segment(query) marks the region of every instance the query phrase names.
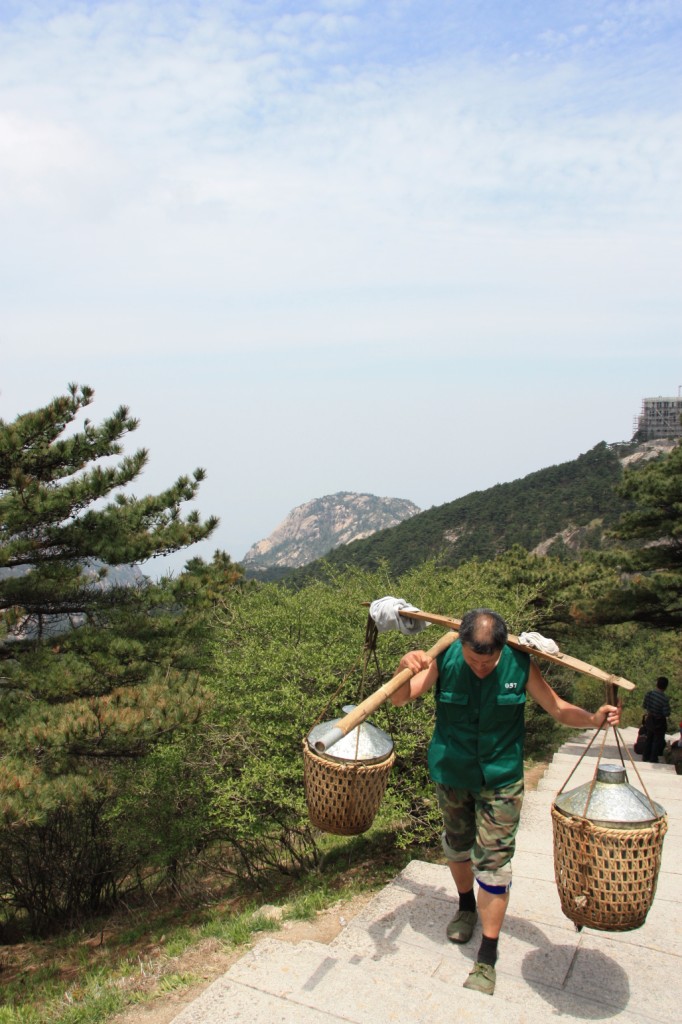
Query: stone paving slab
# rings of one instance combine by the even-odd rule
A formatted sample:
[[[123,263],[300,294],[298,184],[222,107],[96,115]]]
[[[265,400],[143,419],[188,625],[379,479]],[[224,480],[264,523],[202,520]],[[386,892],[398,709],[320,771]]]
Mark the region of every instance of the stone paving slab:
[[[656,894],[644,924],[638,929],[632,931],[603,933],[593,929],[584,928],[579,934],[572,921],[564,916],[555,882],[547,880],[539,881],[529,877],[522,877],[515,871],[508,918],[517,913],[539,925],[566,929],[581,935],[593,934],[606,935],[611,941],[643,948],[673,953],[682,958],[682,930],[679,926],[680,902],[680,885],[671,890],[675,898],[667,899],[661,895],[661,879],[660,875]],[[682,971],[682,959],[679,966]]]
[[[178,1016],[173,1019],[172,1024],[247,1024],[336,1024],[341,1018],[332,1014],[272,995],[255,987],[249,987],[235,982],[226,974],[216,981]]]
[[[233,1015],[237,995],[240,1012],[245,1002],[244,993],[265,993],[273,999],[270,1017],[256,1016],[257,1006],[253,1005],[251,1024],[293,1019],[279,1016],[279,1004],[293,1004],[301,1010],[301,1020],[307,1021],[303,1008],[326,1015],[312,1020],[340,1020],[360,1024],[431,1024],[453,1020],[467,1024],[499,1024],[500,1018],[509,1024],[546,1024],[548,1017],[558,1013],[572,1019],[610,1020],[625,1024],[638,1024],[662,1019],[655,1014],[628,1010],[629,989],[623,970],[600,950],[586,951],[583,971],[606,969],[613,973],[611,988],[599,1001],[533,980],[541,965],[533,950],[523,966],[523,980],[504,974],[499,975],[495,999],[462,989],[461,982],[467,971],[454,971],[446,978],[422,975],[418,972],[402,972],[361,957],[317,948],[315,943],[304,943],[294,946],[266,938],[229,970],[220,992],[213,994],[212,1005],[217,1008],[222,996],[222,1016],[189,1017],[186,1010],[173,1024],[215,1024],[243,1018]]]
[[[644,955],[641,947],[621,943],[614,954],[615,945],[612,939],[591,931],[582,938],[565,991],[589,999],[614,1005],[622,1004],[626,994],[628,1011],[660,1021],[669,1021],[671,1009],[682,995],[682,984],[680,980],[680,957],[659,950],[653,955]],[[618,965],[618,971],[604,969],[605,962],[610,959]]]
[[[525,876],[534,881],[541,880],[553,882],[555,877],[553,852],[540,852],[528,850],[518,849],[515,854],[513,861],[513,875],[515,879]]]
[[[436,976],[451,975],[454,961],[463,962],[460,971],[466,978],[480,941],[480,921],[476,927],[472,942],[464,947],[449,943],[445,937],[446,926],[456,909],[455,892],[448,867],[413,862],[406,870],[412,875],[401,874],[388,888],[393,890],[392,898],[375,900],[339,934],[332,944],[333,948],[343,948],[376,960],[390,960],[397,966],[405,954],[419,958],[420,963],[432,965]],[[500,970],[513,975],[520,975],[520,965],[528,950],[528,942],[539,941],[544,951],[536,966],[542,972],[534,979],[561,986],[569,971],[579,937],[571,923],[561,916],[558,898],[553,923],[543,922],[541,931],[536,924],[510,915],[501,942]],[[444,879],[447,899],[442,898]]]

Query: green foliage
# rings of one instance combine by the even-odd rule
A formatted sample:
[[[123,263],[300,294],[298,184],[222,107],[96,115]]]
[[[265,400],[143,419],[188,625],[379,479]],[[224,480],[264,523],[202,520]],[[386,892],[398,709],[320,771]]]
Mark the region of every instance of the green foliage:
[[[108,820],[119,794],[128,791],[129,779],[158,743],[196,722],[207,696],[201,680],[210,667],[208,598],[196,599],[204,580],[166,580],[156,586],[133,575],[131,585],[117,585],[118,572],[106,563],[126,564],[181,548],[210,535],[218,520],[212,517],[203,524],[194,510],[183,517],[180,507],[195,496],[204,470],[179,479],[160,495],[137,498],[124,492],[148,461],[144,449],[111,463],[122,451],[122,439],[138,425],[123,406],[97,427],[86,418],[78,429],[75,418],[93,401],[92,389],[73,386],[45,407],[0,424],[0,812],[0,901],[13,911],[24,909],[35,929],[97,909],[111,899],[134,863],[119,836],[115,840]]]
[[[330,896],[328,890],[320,888],[315,890],[303,893],[287,910],[283,916],[285,920],[312,920],[318,912],[326,907],[330,901]]]
[[[394,674],[400,656],[412,647],[430,647],[443,631],[434,626],[412,638],[391,632],[378,637],[376,658],[369,657],[363,678],[363,648],[367,610],[363,604],[390,593],[427,610],[459,617],[471,607],[491,606],[504,615],[513,631],[529,630],[553,621],[557,591],[564,601],[571,569],[559,560],[541,559],[517,548],[491,563],[473,560],[453,569],[427,563],[394,580],[384,567],[372,572],[355,569],[334,573],[297,591],[270,584],[252,585],[235,594],[224,617],[217,649],[218,670],[212,688],[211,735],[206,734],[203,752],[197,751],[211,779],[206,823],[212,837],[224,845],[226,863],[254,880],[266,869],[297,870],[319,863],[318,838],[308,823],[302,783],[302,740],[316,723],[340,716],[344,705],[360,701]],[[439,814],[427,773],[426,750],[433,726],[433,697],[429,696],[398,710],[386,702],[372,720],[395,737],[396,761],[382,808],[382,818],[391,828],[395,843],[432,845],[439,829]],[[541,709],[528,709],[528,756],[543,751],[555,740],[557,727]],[[555,672],[554,684],[569,695],[569,685]]]
[[[634,506],[622,516],[614,532],[617,538],[629,544],[627,551],[621,554],[620,565],[628,575],[627,585],[614,595],[606,614],[612,621],[636,620],[668,628],[682,624],[682,445],[678,444],[670,453],[639,469],[631,469],[625,475],[619,492]]]
[[[103,458],[122,454],[121,439],[139,425],[124,405],[97,427],[86,417],[80,431],[61,437],[74,422],[78,413],[93,402],[94,392],[89,388],[70,384],[67,395],[57,397],[44,408],[19,416],[13,423],[0,422],[0,521],[2,528],[0,567],[32,566],[33,578],[17,577],[12,584],[17,603],[38,613],[46,607],[34,597],[36,585],[53,565],[72,567],[91,557],[113,565],[145,560],[152,556],[174,551],[207,537],[218,523],[213,516],[203,525],[195,510],[182,519],[180,505],[194,498],[205,471],[196,469],[192,477],[182,476],[162,494],[138,499],[121,491],[139,475],[149,459],[143,448],[113,466],[97,464]],[[66,596],[61,587],[57,602],[63,606]],[[90,507],[112,496],[108,504]],[[78,587],[78,574],[72,582]]]
[[[207,938],[216,939],[229,949],[248,944],[257,932],[278,930],[281,925],[258,912],[253,904],[235,911],[224,906],[207,914],[199,912],[186,924],[187,914],[167,915],[160,921],[155,915],[152,924],[148,912],[136,933],[107,932],[106,939],[100,946],[79,930],[60,940],[40,944],[33,960],[27,960],[28,947],[20,947],[19,957],[27,966],[13,978],[7,977],[8,956],[3,964],[2,1003],[0,1007],[0,1024],[101,1024],[131,1006],[147,1003],[156,996],[195,986],[202,977],[179,969],[177,959],[190,947]]]
[[[644,568],[682,571],[682,444],[678,444],[671,452],[639,469],[632,469],[625,474],[619,491],[634,507],[622,515],[615,532],[618,538],[637,541],[637,559]]]
[[[296,868],[314,863],[316,857],[314,837],[306,818],[301,783],[302,761],[301,742],[347,673],[352,675],[343,698],[344,703],[357,686],[366,611],[361,608],[360,586],[350,579],[341,584],[343,591],[323,583],[294,595],[273,585],[250,586],[236,596],[224,618],[224,632],[217,651],[218,671],[215,678],[212,729],[204,755],[213,789],[208,823],[213,835],[228,846],[234,868],[252,877],[266,867]]]
[[[633,622],[619,624],[601,625],[582,623],[569,634],[566,646],[575,656],[596,664],[635,683],[638,689],[630,692],[620,691],[623,707],[623,726],[639,726],[642,718],[642,702],[645,692],[654,687],[656,678],[662,675],[669,677],[670,684],[667,692],[672,708],[672,724],[678,723],[682,717],[682,653],[676,633]],[[576,700],[581,703],[595,707],[603,702],[603,686],[579,677],[575,683]]]
[[[595,555],[592,562],[603,567],[602,587],[587,586],[576,602],[576,614],[586,623],[599,624],[636,622],[665,629],[676,627],[682,623],[682,529],[680,525],[682,509],[682,448],[679,443],[671,452],[639,467],[628,467],[617,491],[626,507],[610,533],[610,547]],[[612,576],[611,585],[607,583],[609,571]]]
[[[194,605],[200,604],[204,609],[215,609],[223,606],[233,588],[245,583],[241,567],[233,563],[228,553],[219,549],[214,552],[213,558],[209,564],[200,557],[194,557],[187,562],[183,573],[178,581],[183,590],[191,591]]]

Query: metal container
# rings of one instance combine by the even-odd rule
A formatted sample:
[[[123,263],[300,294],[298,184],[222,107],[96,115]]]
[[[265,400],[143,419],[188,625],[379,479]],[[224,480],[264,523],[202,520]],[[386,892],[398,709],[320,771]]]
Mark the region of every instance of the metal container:
[[[331,747],[329,752],[320,753],[315,746],[316,741],[322,736],[328,733],[342,719],[338,718],[315,726],[308,735],[307,740],[309,747],[317,756],[329,761],[341,764],[359,763],[368,765],[383,762],[391,755],[394,746],[392,738],[384,731],[366,721],[353,729]],[[343,708],[344,715],[354,710],[354,704]]]
[[[559,795],[555,801],[555,808],[566,816],[584,818],[602,827],[621,829],[645,828],[665,816],[665,809],[628,783],[626,770],[622,765],[604,764],[598,766],[596,780]]]

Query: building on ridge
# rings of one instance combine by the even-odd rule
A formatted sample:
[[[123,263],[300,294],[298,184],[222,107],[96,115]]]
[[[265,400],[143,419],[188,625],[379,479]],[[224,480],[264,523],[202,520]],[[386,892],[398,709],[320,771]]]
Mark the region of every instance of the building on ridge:
[[[661,438],[675,438],[682,437],[682,397],[678,392],[678,397],[650,397],[642,399],[642,407],[639,417],[635,419],[633,440],[646,441]]]

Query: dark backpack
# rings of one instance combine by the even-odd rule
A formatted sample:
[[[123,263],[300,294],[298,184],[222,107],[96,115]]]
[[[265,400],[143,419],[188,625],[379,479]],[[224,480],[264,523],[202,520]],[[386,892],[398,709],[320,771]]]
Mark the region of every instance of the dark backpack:
[[[642,724],[639,728],[636,741],[634,745],[634,752],[640,755],[643,755],[645,748],[648,732],[645,724]]]

